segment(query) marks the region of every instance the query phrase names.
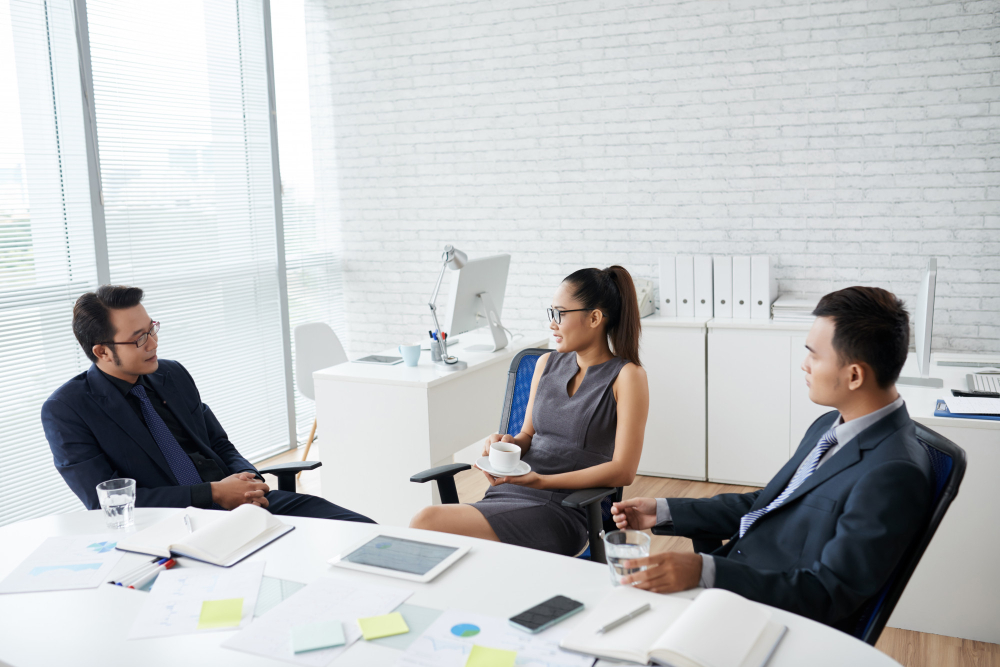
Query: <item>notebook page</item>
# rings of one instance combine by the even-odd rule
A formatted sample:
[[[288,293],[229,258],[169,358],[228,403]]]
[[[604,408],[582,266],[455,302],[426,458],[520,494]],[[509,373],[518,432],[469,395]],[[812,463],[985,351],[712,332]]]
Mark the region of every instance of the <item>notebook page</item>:
[[[739,667],[768,624],[771,614],[766,608],[728,591],[713,588],[704,590],[677,621],[673,623],[654,648],[667,650],[688,658],[706,667]]]
[[[220,562],[226,561],[229,556],[257,537],[269,528],[272,517],[268,511],[250,503],[241,505],[211,524],[209,530],[199,530],[199,526],[194,526],[196,532],[187,535],[172,545],[178,553],[188,553],[194,556]]]
[[[143,553],[168,557],[170,545],[185,539],[190,533],[184,521],[184,515],[190,516],[194,530],[202,528],[217,520],[213,514],[193,507],[189,507],[184,510],[174,514],[146,529],[118,542],[118,549]]]

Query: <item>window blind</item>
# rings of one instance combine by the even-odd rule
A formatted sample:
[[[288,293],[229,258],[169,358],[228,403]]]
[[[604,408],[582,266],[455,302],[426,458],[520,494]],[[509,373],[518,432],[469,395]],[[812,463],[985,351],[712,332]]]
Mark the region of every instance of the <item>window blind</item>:
[[[0,416],[0,525],[82,507],[56,470],[40,421],[41,404],[60,385],[90,365],[71,332],[72,305],[79,294],[95,287],[96,274],[78,64],[72,6],[69,0],[0,0]]]
[[[343,297],[340,228],[336,205],[325,200],[331,195],[329,191],[316,191],[314,166],[317,156],[331,159],[334,147],[325,143],[333,137],[314,139],[312,132],[306,30],[303,0],[283,0],[271,3],[271,19],[284,230],[290,328],[309,322],[325,322],[332,327],[346,347],[346,322]],[[296,425],[300,440],[306,439],[315,414],[314,403],[295,390]]]
[[[111,280],[145,289],[144,305],[153,319],[161,321],[160,357],[182,362],[198,385],[202,400],[211,407],[240,453],[253,461],[289,447],[282,343],[262,5],[258,0],[88,0],[88,14],[95,103]]]

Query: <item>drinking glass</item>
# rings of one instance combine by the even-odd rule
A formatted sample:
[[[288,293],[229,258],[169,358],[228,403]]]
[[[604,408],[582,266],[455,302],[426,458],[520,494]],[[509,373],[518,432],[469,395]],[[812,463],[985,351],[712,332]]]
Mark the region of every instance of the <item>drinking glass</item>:
[[[103,482],[96,487],[99,500],[104,513],[107,527],[115,529],[124,529],[133,525],[136,487],[134,479],[120,478]]]
[[[620,565],[622,561],[649,556],[651,538],[647,533],[635,530],[627,529],[613,531],[604,535],[605,554],[611,571],[611,578],[613,585],[618,586],[622,577],[636,572],[645,570],[645,567],[635,568],[625,568]]]

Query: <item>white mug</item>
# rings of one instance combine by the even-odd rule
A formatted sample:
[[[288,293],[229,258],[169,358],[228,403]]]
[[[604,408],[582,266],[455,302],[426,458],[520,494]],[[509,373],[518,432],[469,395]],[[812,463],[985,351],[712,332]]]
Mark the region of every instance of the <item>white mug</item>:
[[[517,444],[506,442],[497,442],[490,445],[489,456],[490,465],[496,472],[513,472],[517,467],[521,454],[521,449]]]

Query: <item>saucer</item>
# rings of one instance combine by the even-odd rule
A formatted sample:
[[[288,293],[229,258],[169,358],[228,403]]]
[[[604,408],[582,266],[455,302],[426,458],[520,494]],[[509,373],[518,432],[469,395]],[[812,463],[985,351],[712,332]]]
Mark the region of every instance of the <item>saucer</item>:
[[[495,477],[515,477],[522,476],[531,471],[531,466],[522,460],[520,460],[514,470],[510,472],[500,472],[496,471],[491,467],[488,456],[483,456],[476,461],[475,466],[480,469]]]

